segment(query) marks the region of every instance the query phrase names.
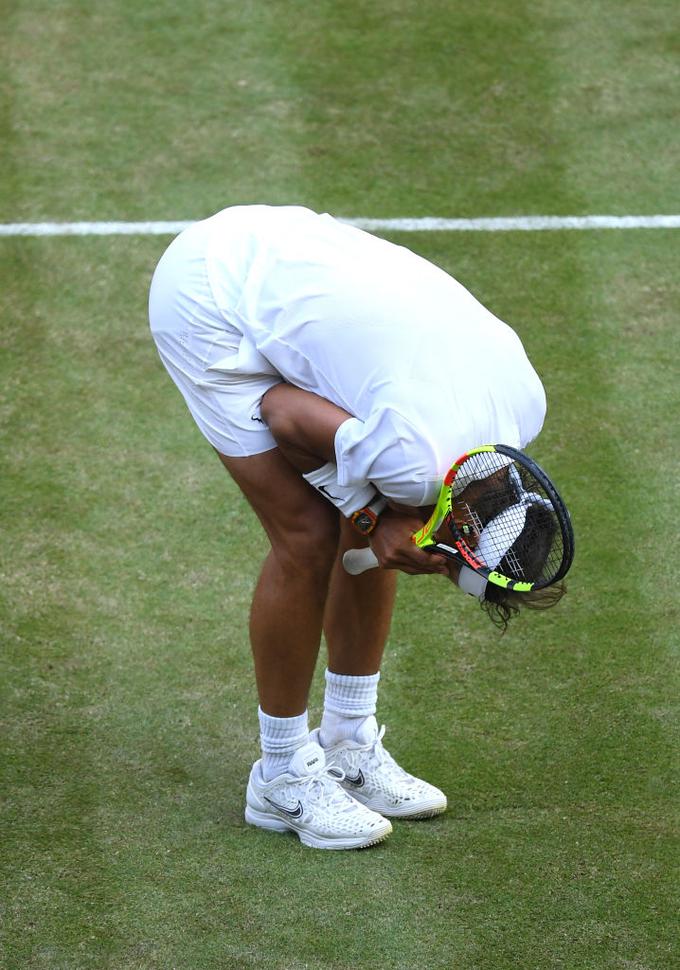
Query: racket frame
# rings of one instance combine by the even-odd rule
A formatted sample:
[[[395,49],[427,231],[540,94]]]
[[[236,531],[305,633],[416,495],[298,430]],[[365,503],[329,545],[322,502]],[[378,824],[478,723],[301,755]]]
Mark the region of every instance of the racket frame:
[[[467,566],[499,587],[517,592],[527,592],[553,584],[566,574],[573,559],[574,538],[568,511],[557,491],[548,477],[536,463],[525,454],[509,446],[497,444],[480,446],[465,453],[453,463],[444,478],[433,512],[424,526],[412,534],[412,541],[421,549],[442,554]],[[562,539],[562,561],[556,573],[547,581],[540,580],[533,582],[511,578],[495,569],[490,569],[475,555],[455,521],[453,511],[453,489],[458,472],[469,458],[481,453],[497,453],[509,458],[528,470],[542,487],[554,508]],[[436,540],[432,537],[443,524],[448,528],[453,538],[453,545]]]

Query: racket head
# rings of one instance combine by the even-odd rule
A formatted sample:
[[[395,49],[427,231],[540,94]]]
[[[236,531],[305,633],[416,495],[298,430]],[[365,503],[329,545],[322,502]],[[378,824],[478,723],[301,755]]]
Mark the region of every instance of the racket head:
[[[522,452],[504,444],[482,446],[467,452],[453,463],[444,479],[435,510],[427,524],[413,536],[420,548],[431,548],[460,561],[498,587],[519,592],[527,592],[554,584],[564,577],[574,558],[574,537],[568,510],[552,482],[538,464]]]

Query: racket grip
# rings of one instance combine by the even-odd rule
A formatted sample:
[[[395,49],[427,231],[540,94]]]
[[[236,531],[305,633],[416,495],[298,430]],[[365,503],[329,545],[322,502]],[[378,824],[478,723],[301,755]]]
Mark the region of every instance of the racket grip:
[[[358,575],[379,565],[378,559],[369,547],[358,549],[351,549],[345,552],[343,556],[343,566],[346,572],[352,575]]]

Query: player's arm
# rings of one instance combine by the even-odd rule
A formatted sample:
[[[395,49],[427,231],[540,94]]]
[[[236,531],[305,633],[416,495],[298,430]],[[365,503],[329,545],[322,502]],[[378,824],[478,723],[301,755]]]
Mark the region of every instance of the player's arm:
[[[268,391],[262,400],[261,413],[280,449],[289,462],[303,474],[313,472],[323,463],[335,462],[334,440],[338,427],[353,416],[343,409],[319,396],[287,384],[278,384]],[[401,506],[387,509],[380,517],[379,524],[371,538],[371,543],[383,568],[394,568],[410,573],[440,573],[448,575],[447,561],[444,557],[423,552],[411,541],[411,533],[423,523],[419,510]]]
[[[285,383],[273,386],[264,396],[261,405],[261,413],[280,449],[289,462],[303,474],[312,471],[324,462],[335,461],[334,439],[339,426],[352,417],[349,413],[322,397]]]

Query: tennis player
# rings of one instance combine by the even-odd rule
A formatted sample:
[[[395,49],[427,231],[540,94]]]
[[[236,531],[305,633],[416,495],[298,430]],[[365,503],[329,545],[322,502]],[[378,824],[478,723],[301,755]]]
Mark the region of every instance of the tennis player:
[[[384,748],[375,715],[380,667],[392,615],[397,570],[457,578],[457,569],[445,557],[418,549],[410,539],[433,508],[443,476],[454,458],[477,444],[496,441],[521,449],[541,431],[546,409],[544,389],[516,334],[445,272],[406,249],[301,207],[252,205],[228,208],[186,230],[171,243],[155,271],[150,294],[150,321],[159,354],[200,429],[257,514],[272,544],[253,597],[250,631],[259,701],[261,757],[252,768],[246,796],[246,821],[273,831],[294,830],[304,844],[327,849],[358,848],[379,842],[391,832],[391,818],[424,818],[445,811],[447,797],[435,787],[404,771]],[[329,650],[321,727],[310,733],[306,706],[323,630]],[[351,576],[342,567],[343,553],[370,544],[382,568]],[[511,607],[506,601],[485,606],[506,618]]]

